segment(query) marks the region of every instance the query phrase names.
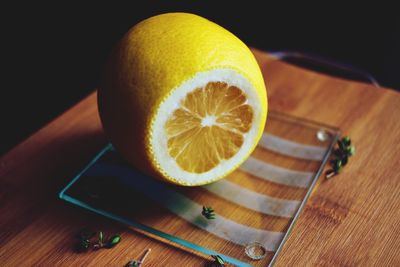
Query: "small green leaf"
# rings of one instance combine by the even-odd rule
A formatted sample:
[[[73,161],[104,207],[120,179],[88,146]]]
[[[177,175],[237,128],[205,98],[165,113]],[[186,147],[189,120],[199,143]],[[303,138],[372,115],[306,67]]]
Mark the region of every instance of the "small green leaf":
[[[217,255],[213,255],[213,257],[219,264],[223,265],[225,263],[221,256]]]
[[[210,266],[215,266],[220,267],[224,266],[225,263],[222,257],[218,255],[212,255],[212,257],[214,260],[211,264]]]
[[[343,140],[338,140],[337,143],[340,150],[341,151],[345,151],[346,146],[345,145],[342,141]]]
[[[102,231],[100,231],[99,234],[98,240],[100,244],[103,244],[104,242],[104,235]]]
[[[140,263],[136,261],[130,261],[124,266],[127,267],[139,267],[140,265]]]
[[[348,162],[348,157],[346,154],[344,157],[343,155],[342,162],[342,166],[345,166]]]
[[[349,146],[351,147],[347,147],[346,150],[346,154],[349,156],[353,156],[355,152],[355,147],[353,146]]]
[[[121,240],[121,236],[117,234],[117,235],[112,236],[108,241],[107,246],[109,248],[113,247],[118,244]]]
[[[334,164],[333,168],[334,166],[334,169],[338,169],[342,167],[342,160],[338,159],[336,160],[335,160]]]
[[[341,140],[344,146],[347,147],[351,145],[351,138],[350,140],[349,136],[346,136],[341,139],[343,140]]]
[[[339,167],[334,170],[337,174],[341,173],[343,167],[341,166]]]

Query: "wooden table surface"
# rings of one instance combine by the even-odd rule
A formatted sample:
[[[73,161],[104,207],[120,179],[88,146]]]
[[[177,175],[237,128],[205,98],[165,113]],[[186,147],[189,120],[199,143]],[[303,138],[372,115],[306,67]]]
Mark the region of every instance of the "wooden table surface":
[[[253,50],[264,74],[267,85],[270,109],[339,127],[352,138],[357,150],[342,174],[330,180],[320,178],[316,187],[276,262],[277,266],[400,266],[400,93],[386,89],[378,89],[366,84],[333,78],[283,63],[258,50]],[[208,259],[135,231],[127,227],[63,202],[57,198],[58,192],[88,161],[106,142],[97,113],[96,95],[94,92],[9,152],[0,158],[0,266],[123,266],[131,259],[137,258],[147,248],[152,248],[152,252],[146,261],[146,266],[175,266],[174,261],[177,257],[184,258],[188,266],[204,266]],[[123,242],[113,249],[77,254],[72,249],[75,242],[75,234],[84,226],[112,233],[117,231],[123,235]]]

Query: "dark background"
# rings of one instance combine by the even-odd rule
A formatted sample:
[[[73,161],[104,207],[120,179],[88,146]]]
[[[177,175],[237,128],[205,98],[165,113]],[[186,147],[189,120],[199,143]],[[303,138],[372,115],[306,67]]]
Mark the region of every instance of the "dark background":
[[[183,11],[199,14],[223,26],[235,34],[250,46],[269,51],[289,50],[311,53],[345,63],[370,72],[383,86],[400,89],[400,41],[399,15],[396,8],[376,3],[368,7],[364,5],[353,7],[323,3],[319,6],[294,6],[288,3],[281,6],[273,6],[269,3],[257,4],[251,1],[242,1],[238,4],[216,1],[193,4],[164,1],[148,1],[140,6],[132,1],[128,4],[116,3],[104,5],[98,4],[67,4],[55,1],[45,5],[16,3],[14,7],[2,7],[1,45],[2,57],[2,86],[0,96],[0,118],[1,124],[0,147],[0,156],[95,89],[99,79],[101,67],[112,47],[129,28],[139,21],[150,16],[166,12]]]

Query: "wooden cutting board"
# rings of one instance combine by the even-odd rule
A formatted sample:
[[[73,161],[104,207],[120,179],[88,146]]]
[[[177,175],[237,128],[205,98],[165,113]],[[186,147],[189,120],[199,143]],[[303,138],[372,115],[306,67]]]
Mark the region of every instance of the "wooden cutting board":
[[[265,76],[271,109],[339,127],[352,137],[357,149],[357,153],[341,175],[328,181],[321,179],[306,206],[276,263],[277,266],[299,265],[345,266],[382,265],[393,266],[400,265],[400,200],[400,119],[400,94],[387,89],[379,89],[360,83],[337,79],[289,65],[273,59],[263,52],[253,50]],[[96,97],[93,93],[5,155],[0,160],[0,262],[5,266],[27,265],[58,266],[122,266],[129,260],[137,257],[149,246],[154,250],[146,261],[149,266],[173,266],[177,258],[186,262],[185,266],[202,266],[208,259],[130,230],[126,227],[57,200],[57,194],[72,176],[106,143],[97,114]],[[75,241],[74,236],[84,225],[109,232],[122,232],[123,242],[114,249],[76,255],[71,248]]]

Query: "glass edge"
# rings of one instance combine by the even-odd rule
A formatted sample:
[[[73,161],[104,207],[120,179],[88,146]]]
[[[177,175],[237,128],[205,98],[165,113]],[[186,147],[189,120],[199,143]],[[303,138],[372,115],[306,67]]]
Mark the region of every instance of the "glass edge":
[[[96,163],[98,159],[104,155],[107,151],[111,149],[112,145],[113,144],[109,143],[102,148],[100,152],[97,152],[97,153],[93,159],[73,178],[60,192],[58,195],[59,198],[63,200],[64,200],[65,192],[82,176],[92,165]]]
[[[323,128],[325,128],[335,132],[340,132],[340,129],[337,127],[323,123],[314,121],[309,119],[298,117],[290,114],[279,112],[281,111],[270,110],[272,111],[268,111],[268,114],[277,118],[296,123],[300,123],[303,125],[314,128],[318,129]],[[267,120],[267,125],[268,123],[268,118]]]
[[[332,151],[333,150],[336,143],[340,136],[341,132],[337,127],[335,130],[335,134],[329,147],[325,154],[322,162],[319,169],[318,170],[315,175],[309,188],[306,193],[306,194],[301,203],[299,208],[296,213],[285,234],[279,246],[270,262],[268,266],[271,267],[274,265],[280,253],[296,223],[311,194],[316,184],[316,183],[328,161]],[[327,126],[331,129],[333,128],[329,126]]]
[[[166,233],[156,229],[134,221],[125,219],[121,216],[116,215],[110,212],[100,209],[95,208],[89,205],[88,204],[66,194],[67,190],[72,187],[73,184],[82,177],[83,174],[101,157],[113,147],[111,143],[109,143],[85,166],[83,170],[76,175],[61,191],[58,195],[60,199],[68,202],[97,214],[104,216],[111,219],[130,226],[144,231],[162,238],[174,243],[203,254],[210,256],[215,255],[219,255],[223,258],[225,262],[232,264],[239,267],[252,267],[253,265],[244,262],[237,259],[221,253],[211,250],[199,245],[190,242],[180,238]]]

